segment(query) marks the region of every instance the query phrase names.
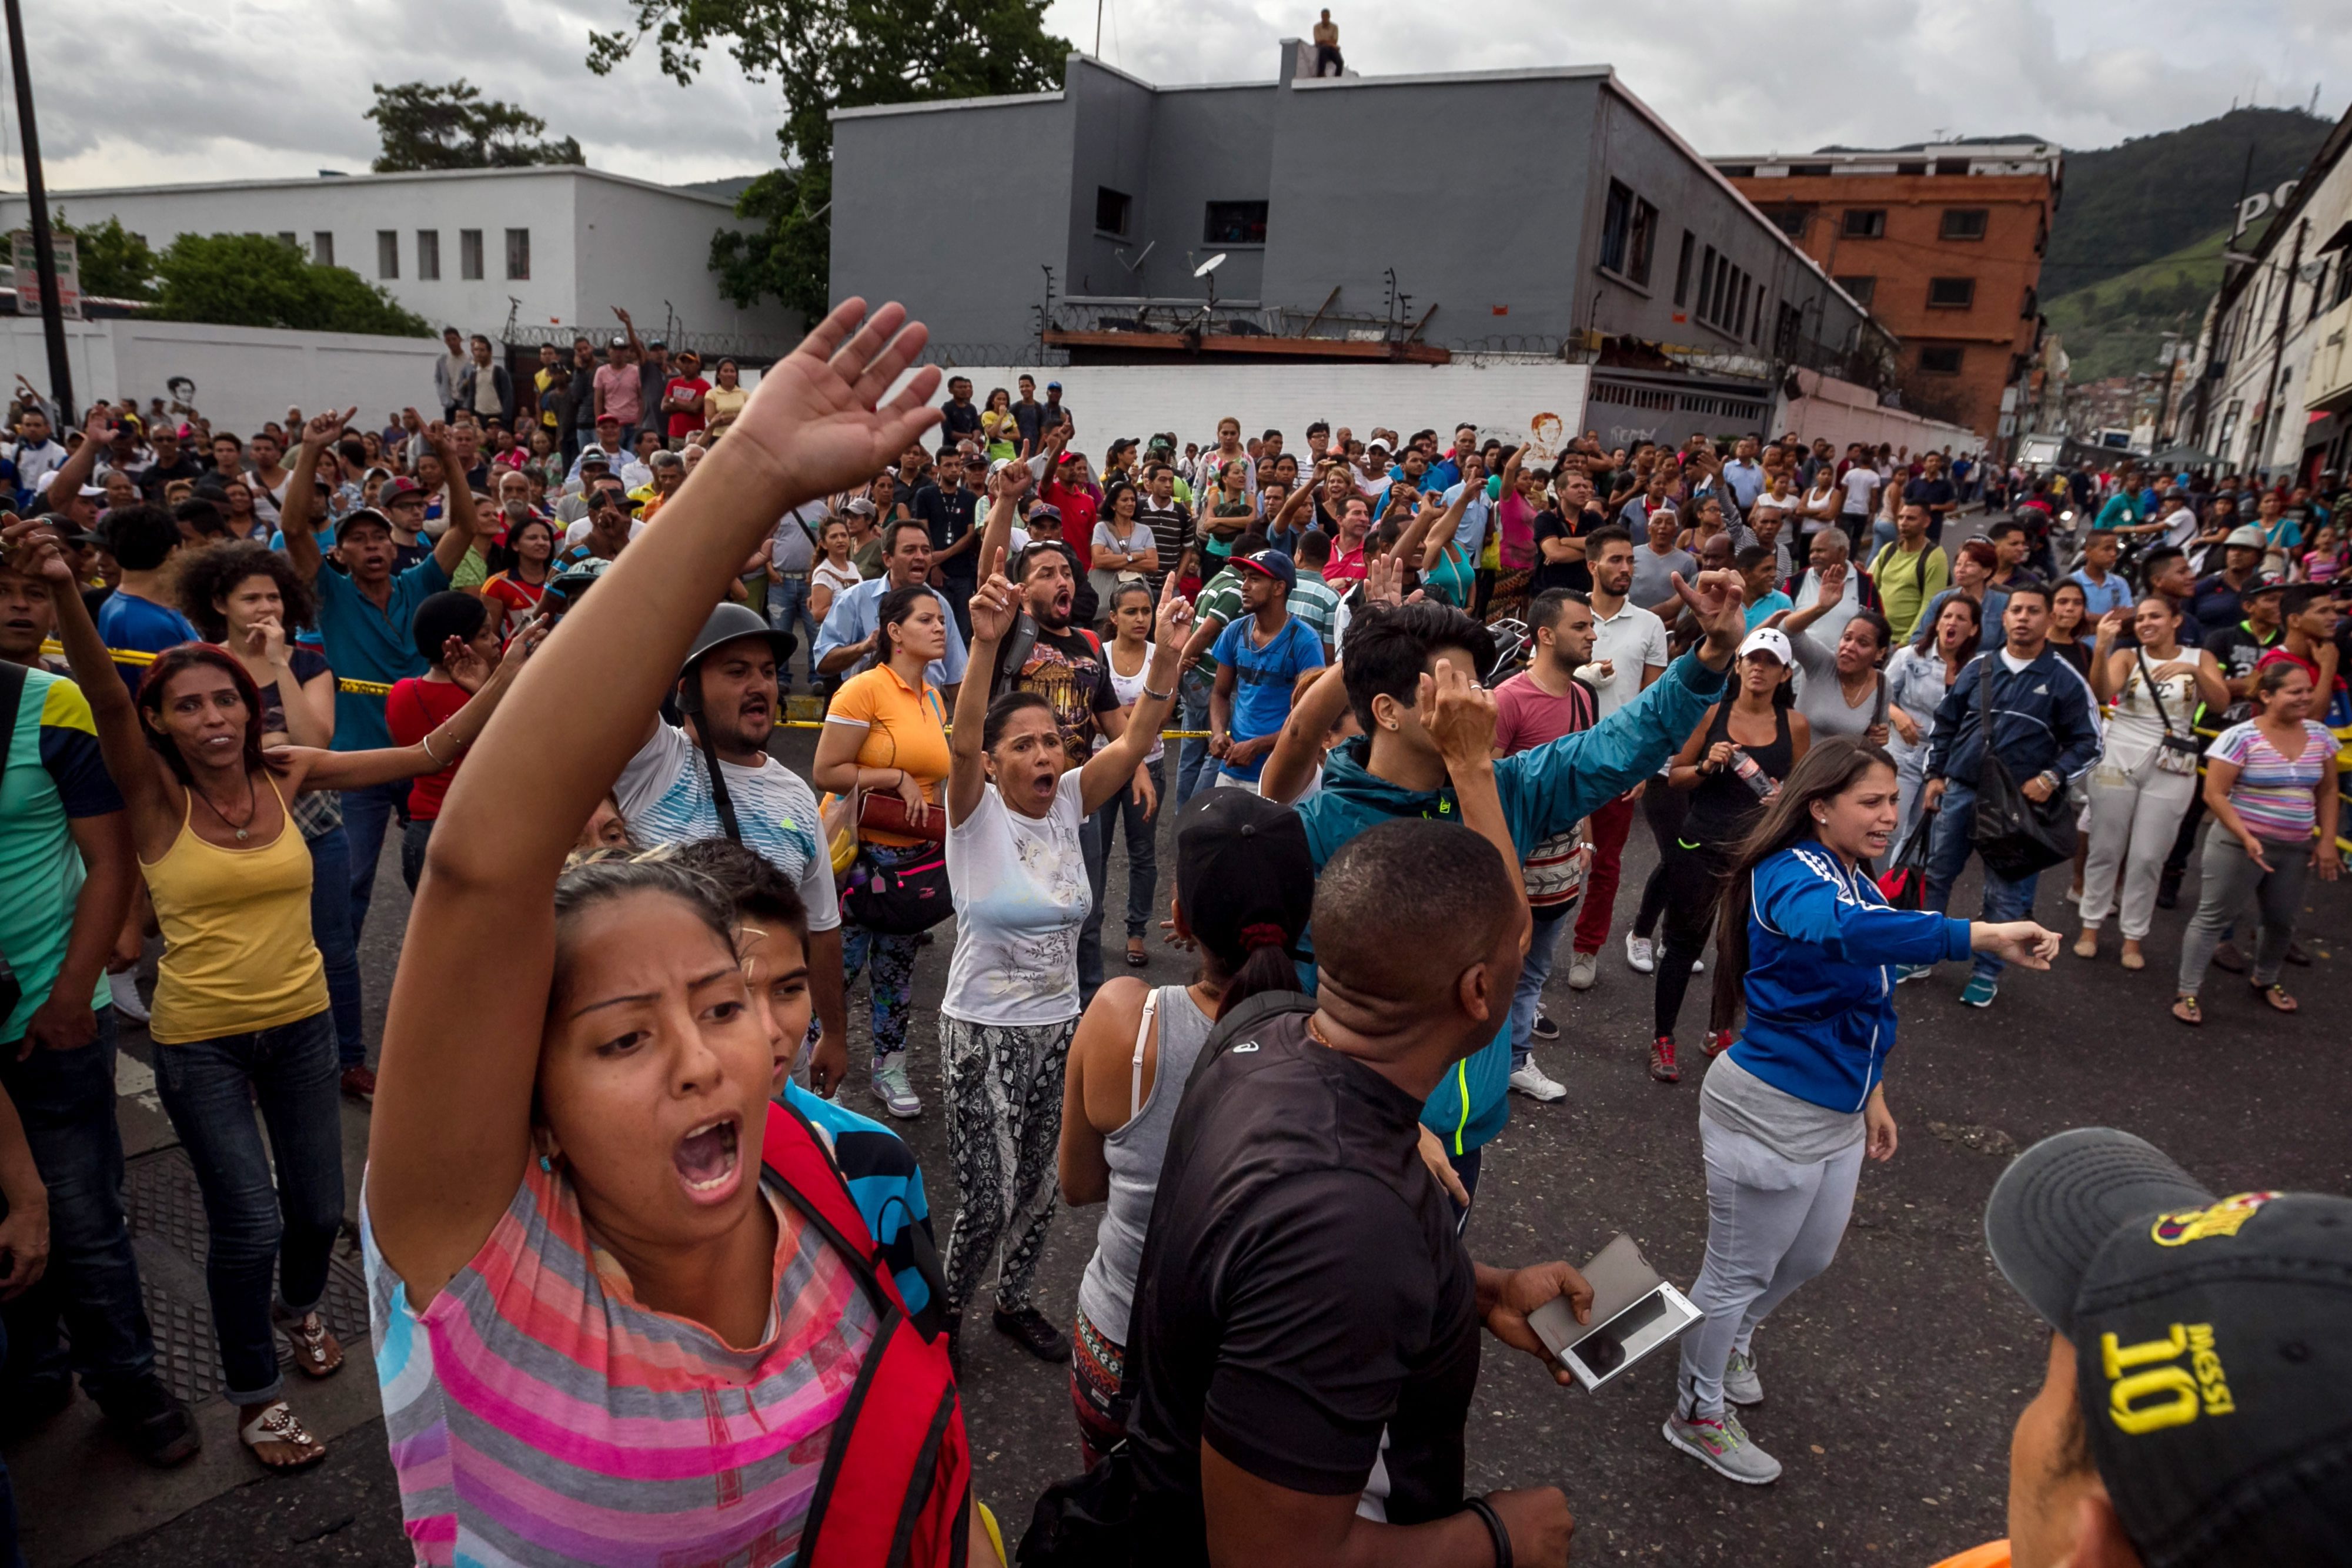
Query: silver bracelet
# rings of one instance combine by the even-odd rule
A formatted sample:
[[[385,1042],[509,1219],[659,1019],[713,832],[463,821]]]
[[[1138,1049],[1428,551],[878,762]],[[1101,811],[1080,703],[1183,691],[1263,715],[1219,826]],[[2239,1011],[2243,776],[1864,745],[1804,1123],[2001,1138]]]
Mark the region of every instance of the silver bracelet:
[[[1147,683],[1143,688],[1143,695],[1150,700],[1164,702],[1171,701],[1174,695],[1172,691],[1153,691]]]
[[[435,752],[431,745],[432,732],[428,731],[421,737],[420,744],[426,752],[429,758],[438,765],[446,766]]]

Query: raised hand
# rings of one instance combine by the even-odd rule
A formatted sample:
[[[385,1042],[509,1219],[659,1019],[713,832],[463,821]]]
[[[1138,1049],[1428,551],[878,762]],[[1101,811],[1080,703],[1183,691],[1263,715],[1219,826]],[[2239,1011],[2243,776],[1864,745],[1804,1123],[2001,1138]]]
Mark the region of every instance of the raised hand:
[[[1672,576],[1675,591],[1706,636],[1701,653],[1704,662],[1717,668],[1727,664],[1746,631],[1742,577],[1736,570],[1700,571],[1692,582],[1685,582],[1679,572]]]
[[[1818,602],[1825,606],[1834,606],[1842,597],[1848,572],[1848,565],[1841,561],[1832,565],[1822,573]]]
[[[1475,683],[1469,672],[1457,668],[1451,659],[1440,657],[1433,672],[1419,676],[1417,716],[1451,770],[1475,768],[1491,763],[1497,715],[1493,695]]]
[[[1017,604],[1013,587],[1003,574],[1004,550],[1000,545],[989,565],[989,573],[969,602],[974,642],[1000,643],[1010,632],[1017,618]]]
[[[2095,640],[2101,644],[2111,644],[2118,638],[2129,621],[2128,612],[2119,608],[2105,612],[2099,620]]]
[[[12,512],[0,514],[0,559],[5,559],[9,570],[17,575],[40,578],[54,586],[69,590],[73,587],[72,568],[63,554],[58,537],[47,517],[22,519]]]
[[[940,410],[929,406],[941,378],[936,366],[919,369],[895,398],[882,399],[928,340],[928,330],[893,302],[867,315],[865,300],[852,297],[835,308],[792,353],[769,370],[731,430],[730,449],[764,465],[783,491],[786,507],[857,485],[888,466],[920,434],[941,418]]]
[[[339,440],[349,421],[356,415],[356,404],[339,414],[330,411],[312,417],[299,426],[301,444],[315,450],[323,450]],[[289,415],[297,412],[289,410]]]
[[[1159,604],[1155,617],[1155,642],[1161,646],[1181,647],[1188,640],[1194,619],[1194,606],[1179,592],[1175,574],[1170,573],[1164,578]]]
[[[452,634],[444,640],[442,664],[453,682],[469,694],[477,693],[490,676],[491,667],[468,640]]]
[[[1365,606],[1398,607],[1402,603],[1402,587],[1404,572],[1402,560],[1391,554],[1371,557],[1366,563],[1363,593]]]

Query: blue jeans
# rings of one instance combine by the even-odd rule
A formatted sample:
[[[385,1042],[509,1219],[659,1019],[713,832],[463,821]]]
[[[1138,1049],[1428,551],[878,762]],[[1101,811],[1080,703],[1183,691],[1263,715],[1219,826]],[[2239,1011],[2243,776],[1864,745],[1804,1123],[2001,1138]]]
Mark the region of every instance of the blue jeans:
[[[1174,806],[1180,810],[1201,788],[1213,786],[1220,766],[1210,755],[1207,738],[1187,738],[1181,743]],[[1179,679],[1182,728],[1188,731],[1205,731],[1208,727],[1213,677],[1189,667]]]
[[[1925,895],[1927,907],[1941,914],[1947,911],[1951,890],[1973,852],[1976,792],[1974,787],[1955,781],[1948,784],[1932,827]],[[2014,881],[2000,876],[1988,866],[1982,868],[1984,889],[1981,919],[1991,923],[2024,919],[2033,907],[2039,874]],[[1972,974],[1996,980],[2006,963],[1981,952],[1975,956]]]
[[[109,1005],[95,1009],[97,1037],[90,1044],[65,1051],[38,1050],[18,1062],[16,1042],[0,1043],[0,1081],[14,1102],[48,1196],[52,1249],[44,1279],[4,1309],[15,1352],[0,1378],[0,1405],[15,1404],[37,1383],[60,1383],[78,1373],[86,1393],[102,1405],[155,1377],[154,1348],[123,1207],[124,1157],[116,1116],[116,1013]],[[71,1344],[69,1354],[58,1332],[61,1319]]]
[[[1572,925],[1563,915],[1549,919],[1537,919],[1533,924],[1531,941],[1513,998],[1509,1014],[1512,1070],[1516,1071],[1526,1064],[1531,1052],[1531,1028],[1540,1004],[1541,994],[1554,962],[1556,944]]]
[[[1128,847],[1129,874],[1126,915],[1127,935],[1130,939],[1146,936],[1152,923],[1157,880],[1156,829],[1161,814],[1157,810],[1147,819],[1143,803],[1131,786],[1102,808],[1096,817],[1106,867],[1116,831],[1124,823]],[[1165,805],[1165,756],[1148,764],[1148,771]],[[1099,911],[1093,924],[1100,927]]]
[[[243,1406],[278,1398],[282,1383],[271,1322],[271,1276],[276,1264],[280,1301],[296,1316],[315,1309],[324,1293],[331,1251],[345,1207],[336,1055],[331,1015],[323,1011],[296,1022],[255,1032],[154,1047],[155,1070],[162,1102],[194,1166],[209,1224],[206,1282],[229,1400]],[[254,1117],[257,1102],[269,1134],[266,1148]]]
[[[365,1054],[362,1024],[362,993],[355,933],[351,921],[351,843],[346,829],[341,825],[308,842],[313,863],[311,914],[314,941],[323,957],[341,1064],[346,1068],[364,1065]]]
[[[388,824],[395,813],[404,821],[410,781],[403,780],[341,791],[344,822],[351,860],[350,895],[350,931],[354,948],[362,934],[372,900],[374,879]]]
[[[424,868],[431,836],[437,818],[412,819],[404,825],[401,844],[400,856],[404,882],[413,897]]]
[[[816,681],[815,641],[820,627],[808,609],[810,584],[805,572],[796,578],[778,580],[772,577],[768,585],[766,613],[769,624],[773,631],[793,633],[798,639],[798,651],[805,656],[812,688]],[[789,690],[790,672],[788,664],[780,669],[782,685]]]

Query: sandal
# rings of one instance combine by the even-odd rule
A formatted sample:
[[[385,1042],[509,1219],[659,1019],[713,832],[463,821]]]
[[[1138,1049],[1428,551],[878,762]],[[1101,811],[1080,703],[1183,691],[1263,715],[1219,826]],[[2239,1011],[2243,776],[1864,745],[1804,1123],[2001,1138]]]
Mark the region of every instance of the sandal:
[[[2275,1011],[2284,1014],[2292,1014],[2299,1011],[2299,1002],[2285,991],[2282,984],[2274,982],[2267,986],[2256,983],[2253,988],[2267,1004]]]
[[[2145,968],[2147,960],[2136,943],[2127,943],[2120,955],[2119,960],[2121,967],[2126,970],[2137,971]]]
[[[2095,959],[2098,955],[2098,939],[2095,928],[2084,928],[2072,946],[2072,951],[2076,956],[2086,959]]]
[[[2199,1000],[2195,996],[2180,996],[2176,998],[2169,1010],[2174,1018],[2183,1023],[2193,1027],[2201,1025],[2203,1021]]]
[[[272,1314],[277,1324],[287,1335],[294,1351],[294,1363],[304,1374],[313,1378],[325,1378],[340,1369],[345,1360],[341,1347],[316,1311],[296,1317],[280,1308]]]
[[[324,1458],[327,1449],[307,1431],[284,1400],[271,1403],[238,1429],[239,1439],[268,1469],[279,1470],[301,1469]],[[263,1445],[281,1444],[297,1451],[297,1458],[276,1461],[261,1455]]]
[[[1139,937],[1129,937],[1126,953],[1126,961],[1131,968],[1143,968],[1148,967],[1149,959],[1145,947],[1144,938]]]

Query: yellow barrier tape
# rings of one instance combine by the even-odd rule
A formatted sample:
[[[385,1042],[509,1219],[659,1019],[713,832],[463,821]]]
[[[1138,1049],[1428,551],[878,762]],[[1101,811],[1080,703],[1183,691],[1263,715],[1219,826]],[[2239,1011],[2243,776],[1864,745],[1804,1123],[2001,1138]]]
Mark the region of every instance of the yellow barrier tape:
[[[385,695],[391,689],[390,684],[340,677],[337,683],[339,690],[362,695]],[[110,655],[116,664],[134,667],[146,667],[154,662],[156,654],[147,651],[122,649],[110,649]],[[41,643],[40,652],[46,655],[63,656],[64,651],[60,643],[52,638]]]

